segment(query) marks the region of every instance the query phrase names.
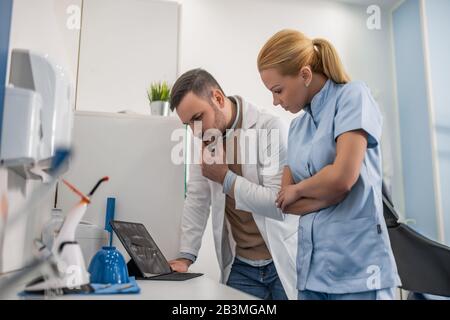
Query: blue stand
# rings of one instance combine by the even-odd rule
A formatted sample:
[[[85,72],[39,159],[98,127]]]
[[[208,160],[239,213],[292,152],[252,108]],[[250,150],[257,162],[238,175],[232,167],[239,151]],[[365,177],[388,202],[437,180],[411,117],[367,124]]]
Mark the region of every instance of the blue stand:
[[[105,221],[105,230],[107,230],[110,234],[110,239],[109,246],[112,246],[113,233],[112,228],[110,224],[110,221],[114,220],[115,212],[115,198],[107,198],[107,207]]]

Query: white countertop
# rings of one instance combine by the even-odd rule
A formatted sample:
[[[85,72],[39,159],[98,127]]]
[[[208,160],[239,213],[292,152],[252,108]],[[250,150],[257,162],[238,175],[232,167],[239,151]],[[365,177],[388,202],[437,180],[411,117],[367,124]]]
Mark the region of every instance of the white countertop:
[[[68,295],[51,297],[51,299],[66,300],[160,300],[257,300],[257,298],[212,280],[206,275],[184,281],[167,281],[137,280],[138,284],[141,289],[140,294],[125,294],[103,295]],[[6,294],[2,294],[2,299],[9,299],[13,300],[22,299],[43,299],[47,297],[34,295],[23,297],[16,295],[24,289],[26,283],[31,279],[27,276],[26,280],[22,281],[16,285]]]

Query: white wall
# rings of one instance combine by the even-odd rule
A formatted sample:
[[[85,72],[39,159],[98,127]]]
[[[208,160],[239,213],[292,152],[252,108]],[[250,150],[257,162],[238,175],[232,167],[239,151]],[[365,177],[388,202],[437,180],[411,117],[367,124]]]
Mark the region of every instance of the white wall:
[[[75,85],[78,57],[79,29],[73,28],[74,14],[71,10],[74,6],[81,9],[81,0],[14,0],[10,44],[10,50],[14,48],[21,48],[33,50],[43,54],[47,54],[57,63],[65,67],[67,72],[69,72],[71,81]]]
[[[259,77],[256,66],[256,58],[260,49],[268,38],[282,28],[294,28],[302,31],[311,37],[323,37],[329,39],[336,47],[350,75],[355,79],[367,81],[379,103],[385,117],[385,132],[384,139],[389,140],[392,149],[387,143],[383,146],[385,157],[392,155],[392,165],[385,164],[386,170],[393,173],[393,197],[401,212],[403,208],[403,192],[399,146],[398,119],[395,105],[390,21],[388,13],[383,8],[381,30],[370,31],[366,26],[367,7],[334,1],[278,0],[178,0],[182,3],[179,65],[181,73],[193,68],[201,67],[211,72],[221,84],[226,94],[240,94],[260,106],[268,109],[289,121],[293,116],[273,107],[270,92],[265,89]],[[209,224],[206,233],[197,264],[198,268],[213,274],[217,274],[217,265],[213,251],[213,240]]]
[[[150,114],[150,110],[147,95],[147,89],[152,82],[163,81],[174,82],[177,74],[178,16],[178,4],[164,1],[118,0],[84,0],[81,32],[79,72],[76,110],[83,110],[113,112],[128,110],[144,114]]]

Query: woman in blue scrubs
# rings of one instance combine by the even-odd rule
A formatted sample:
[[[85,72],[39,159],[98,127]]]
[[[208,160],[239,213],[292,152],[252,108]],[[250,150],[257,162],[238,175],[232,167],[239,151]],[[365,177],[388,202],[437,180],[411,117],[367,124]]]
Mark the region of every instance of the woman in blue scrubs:
[[[258,55],[258,68],[264,84],[273,93],[273,103],[292,113],[304,112],[292,121],[289,132],[288,147],[288,165],[284,168],[282,184],[276,203],[286,213],[300,215],[299,226],[297,266],[298,279],[298,299],[318,299],[335,300],[358,299],[394,299],[395,289],[400,283],[382,211],[382,175],[380,145],[382,122],[380,111],[367,86],[361,82],[350,82],[335,49],[327,40],[321,39],[312,40],[296,30],[282,30],[269,39]]]

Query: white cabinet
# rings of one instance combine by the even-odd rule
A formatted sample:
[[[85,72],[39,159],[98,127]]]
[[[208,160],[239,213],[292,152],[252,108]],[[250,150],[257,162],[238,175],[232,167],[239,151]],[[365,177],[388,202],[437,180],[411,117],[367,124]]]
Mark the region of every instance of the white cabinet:
[[[168,259],[173,258],[178,252],[181,216],[184,199],[184,164],[174,164],[171,158],[172,148],[183,141],[170,141],[174,130],[186,131],[177,117],[164,117],[87,112],[76,112],[74,120],[73,145],[74,154],[68,173],[63,176],[83,192],[89,192],[98,179],[104,176],[109,176],[110,180],[102,185],[95,194],[84,218],[86,220],[99,226],[104,226],[105,221],[107,197],[116,197],[116,212],[115,219],[119,220],[143,223]],[[64,186],[60,184],[59,201],[65,212],[79,199]],[[115,236],[114,244],[121,248],[120,242]]]

